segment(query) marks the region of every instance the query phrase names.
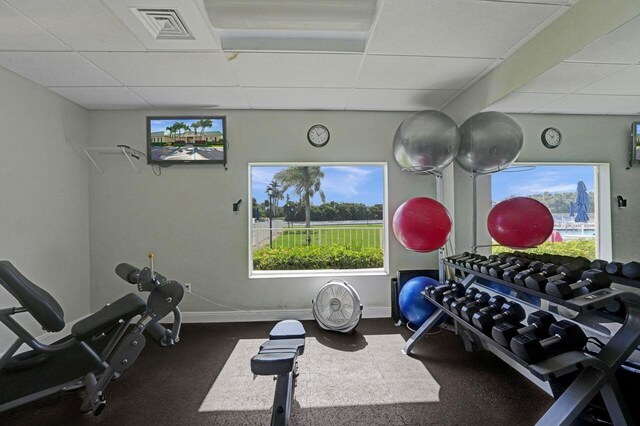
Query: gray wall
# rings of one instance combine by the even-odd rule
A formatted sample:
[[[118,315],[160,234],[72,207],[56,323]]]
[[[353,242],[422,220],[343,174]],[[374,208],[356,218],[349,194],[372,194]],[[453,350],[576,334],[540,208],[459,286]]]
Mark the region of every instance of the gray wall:
[[[407,199],[416,196],[436,197],[435,177],[403,174],[392,156],[391,147],[394,131],[409,113],[297,111],[215,111],[226,116],[230,144],[228,172],[222,166],[183,165],[162,169],[162,175],[157,177],[142,159],[139,163],[142,173],[136,174],[124,157],[104,156],[100,160],[105,173],[91,172],[90,185],[92,304],[93,310],[131,289],[114,275],[113,269],[120,261],[145,266],[147,251],[155,251],[157,270],[170,278],[193,283],[193,293],[222,304],[249,310],[307,309],[317,290],[329,278],[248,279],[248,234],[247,225],[248,179],[247,165],[251,162],[322,161],[387,161],[389,173],[389,214]],[[145,116],[150,115],[187,114],[207,114],[211,111],[91,111],[91,145],[108,147],[124,143],[145,152],[146,140]],[[389,276],[345,277],[358,291],[366,307],[389,307]],[[412,253],[404,249],[390,236],[390,270],[436,267],[437,255]],[[324,148],[312,148],[306,140],[307,128],[316,123],[325,124],[331,131],[331,142]],[[181,306],[184,311],[200,312],[217,311],[227,309],[188,294]],[[240,213],[232,213],[232,203],[242,198],[243,204]]]
[[[89,259],[88,166],[82,155],[82,143],[88,139],[89,112],[65,100],[56,94],[0,67],[0,121],[2,154],[0,158],[0,201],[0,258],[11,262],[30,279],[50,292],[62,304],[67,322],[89,313],[90,309]],[[28,314],[20,314],[17,319],[37,337],[44,332],[34,321],[28,321]],[[17,301],[0,286],[0,307],[18,306]],[[0,326],[0,353],[11,343],[13,334]]]
[[[640,164],[629,170],[625,170],[628,160],[631,126],[632,122],[640,117],[628,116],[603,116],[510,114],[523,128],[525,144],[517,161],[528,162],[599,162],[610,163],[611,171],[611,206],[613,249],[614,260],[625,261],[640,259],[640,228],[637,221],[640,216],[640,195],[637,190],[640,183]],[[460,208],[471,201],[471,188],[469,175],[456,166],[455,194],[456,240],[458,251],[469,250],[471,238],[471,220],[470,209]],[[490,207],[490,177],[486,176],[479,179],[479,200],[484,200],[489,202],[480,202],[478,228],[482,234],[479,238],[480,243],[487,243],[488,237],[486,230],[486,216]],[[557,127],[562,133],[563,142],[557,149],[545,149],[540,140],[541,131],[548,127]],[[615,198],[619,193],[628,199],[628,208],[618,209]]]

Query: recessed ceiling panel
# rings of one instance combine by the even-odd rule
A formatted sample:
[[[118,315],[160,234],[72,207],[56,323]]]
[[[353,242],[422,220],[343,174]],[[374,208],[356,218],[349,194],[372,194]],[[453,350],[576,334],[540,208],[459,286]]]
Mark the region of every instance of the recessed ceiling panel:
[[[389,56],[367,55],[357,80],[356,87],[365,88],[406,89],[460,89],[495,61],[491,59],[445,58],[405,56]]]
[[[0,65],[43,86],[120,86],[121,84],[77,53],[73,52],[0,52]]]
[[[620,72],[629,66],[625,65],[584,63],[567,62],[561,62],[530,82],[520,87],[517,92],[565,93],[571,93],[611,75]]]
[[[248,109],[249,105],[243,93],[241,88],[235,87],[132,87],[130,88],[154,107],[179,107],[183,108],[187,107],[198,108],[219,108]]]
[[[76,50],[142,50],[142,46],[112,15],[109,11],[102,6],[97,0],[58,0],[43,2],[39,0],[8,0],[11,4],[35,22]]]
[[[149,52],[115,52],[111,53],[99,52],[85,52],[83,55],[127,86],[234,86],[236,83],[225,57],[219,53],[209,53]]]
[[[345,108],[350,91],[350,89],[320,89],[298,88],[244,88],[243,91],[253,109],[289,109],[312,110],[341,110]]]
[[[89,109],[107,109],[148,108],[150,105],[129,89],[125,87],[70,87],[56,88],[54,87],[50,89],[73,102],[83,106]]]
[[[640,61],[640,17],[636,17],[583,49],[569,58],[570,60],[599,62],[616,63],[625,63],[632,64]]]
[[[219,45],[213,36],[204,10],[199,7],[197,2],[192,0],[101,0],[137,38],[148,50],[220,50]],[[182,38],[176,39],[156,38],[139,18],[136,9],[168,9],[175,10],[180,17],[183,24],[189,31],[193,38]]]
[[[628,67],[622,71],[603,79],[578,91],[578,93],[585,94],[601,94],[624,95],[640,95],[640,65],[636,65],[634,66]]]
[[[241,86],[265,87],[353,87],[362,55],[344,54],[312,54],[266,53],[245,53],[241,52],[229,62]]]
[[[369,53],[464,57],[498,58],[541,24],[562,6],[538,4],[461,0],[386,0],[368,48]]]
[[[381,110],[414,111],[428,109],[437,109],[455,93],[455,90],[401,90],[379,89],[354,89],[348,104],[347,110]]]
[[[563,97],[542,107],[535,110],[536,113],[582,114],[619,114],[621,110],[627,110],[635,105],[640,105],[640,96],[622,96],[600,95],[587,95],[571,94]]]
[[[22,14],[4,2],[0,1],[0,50],[14,50],[18,51],[23,50],[55,50],[59,51],[72,50],[66,45],[22,15]]]
[[[529,113],[550,103],[563,97],[563,94],[549,93],[521,93],[515,92],[506,96],[483,110],[486,111],[495,111],[507,113]]]

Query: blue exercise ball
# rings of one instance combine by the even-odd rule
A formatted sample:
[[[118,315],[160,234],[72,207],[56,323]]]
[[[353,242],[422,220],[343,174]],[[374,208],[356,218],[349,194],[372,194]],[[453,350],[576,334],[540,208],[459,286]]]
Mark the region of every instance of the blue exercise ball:
[[[427,277],[422,276],[413,278],[405,283],[400,291],[398,299],[400,309],[405,318],[412,324],[419,327],[426,321],[437,308],[437,307],[428,301],[421,293],[427,286],[434,286],[440,284],[437,280]]]

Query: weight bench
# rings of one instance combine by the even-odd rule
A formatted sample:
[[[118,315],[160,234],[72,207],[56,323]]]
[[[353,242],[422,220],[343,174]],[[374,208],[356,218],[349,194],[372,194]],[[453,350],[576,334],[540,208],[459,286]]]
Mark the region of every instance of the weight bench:
[[[251,359],[251,369],[254,375],[276,376],[276,386],[272,411],[271,426],[290,426],[290,414],[294,388],[297,375],[297,357],[304,353],[306,331],[302,324],[295,320],[285,320],[276,324],[270,333],[269,340],[263,343],[260,347],[259,353]]]

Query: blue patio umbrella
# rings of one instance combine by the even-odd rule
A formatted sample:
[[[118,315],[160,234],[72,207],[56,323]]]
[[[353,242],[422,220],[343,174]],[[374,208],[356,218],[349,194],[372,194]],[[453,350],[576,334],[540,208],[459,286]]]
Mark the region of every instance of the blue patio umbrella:
[[[590,204],[590,200],[589,195],[587,191],[586,186],[583,181],[579,181],[577,187],[577,191],[575,205],[575,210],[576,214],[573,222],[588,222],[589,220],[588,212]]]

